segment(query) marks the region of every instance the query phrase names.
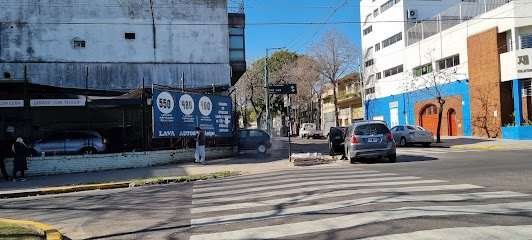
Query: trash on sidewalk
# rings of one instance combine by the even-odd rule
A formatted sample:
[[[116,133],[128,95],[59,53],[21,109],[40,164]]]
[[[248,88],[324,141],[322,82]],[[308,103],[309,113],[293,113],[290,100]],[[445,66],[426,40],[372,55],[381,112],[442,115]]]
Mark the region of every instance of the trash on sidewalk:
[[[310,166],[317,165],[330,164],[336,162],[336,159],[331,157],[327,155],[323,155],[320,153],[300,153],[298,154],[292,154],[291,157],[293,166]]]

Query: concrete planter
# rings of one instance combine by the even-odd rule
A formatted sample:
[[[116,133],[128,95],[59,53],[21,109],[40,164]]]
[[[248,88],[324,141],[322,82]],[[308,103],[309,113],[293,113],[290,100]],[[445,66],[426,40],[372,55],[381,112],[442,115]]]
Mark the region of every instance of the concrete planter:
[[[178,149],[180,150],[168,151],[140,152],[135,152],[108,154],[66,156],[32,157],[28,159],[28,166],[29,170],[25,173],[29,176],[75,173],[132,168],[138,168],[193,161],[194,157],[194,149]],[[209,159],[213,159],[234,156],[234,151],[233,147],[221,147],[217,148],[206,148],[206,154]],[[5,160],[7,170],[11,175],[13,163],[13,158]]]

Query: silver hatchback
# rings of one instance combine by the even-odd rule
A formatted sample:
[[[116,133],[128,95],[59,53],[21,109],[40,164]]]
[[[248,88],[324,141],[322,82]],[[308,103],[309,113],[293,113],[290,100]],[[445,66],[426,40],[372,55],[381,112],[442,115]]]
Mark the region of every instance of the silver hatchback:
[[[396,162],[396,145],[393,137],[388,127],[382,121],[361,121],[355,123],[348,128],[345,139],[345,153],[347,157],[352,163],[363,157],[376,158],[387,157],[390,162]]]

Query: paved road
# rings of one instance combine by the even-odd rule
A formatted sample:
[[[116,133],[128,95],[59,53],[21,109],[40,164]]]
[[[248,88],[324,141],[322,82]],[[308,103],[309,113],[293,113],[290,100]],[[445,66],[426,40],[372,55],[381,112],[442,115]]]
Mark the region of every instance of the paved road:
[[[72,239],[259,239],[271,238],[292,239],[402,239],[440,239],[532,239],[532,168],[531,151],[500,152],[496,151],[458,150],[431,148],[406,148],[399,150],[399,162],[395,164],[380,163],[346,164],[330,167],[296,168],[283,171],[189,184],[180,184],[121,190],[86,192],[82,193],[8,200],[0,200],[0,216],[41,220],[58,226]],[[326,142],[317,140],[296,140],[295,151],[326,152]],[[279,158],[285,146],[280,146],[271,158]]]

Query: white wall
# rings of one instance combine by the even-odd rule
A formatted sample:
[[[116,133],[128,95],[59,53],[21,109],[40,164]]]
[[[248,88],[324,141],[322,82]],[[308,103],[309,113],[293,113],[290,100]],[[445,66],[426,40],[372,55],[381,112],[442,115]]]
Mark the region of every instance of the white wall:
[[[128,84],[130,74],[120,63],[136,63],[131,72],[146,78],[147,85],[159,81],[171,83],[180,78],[181,72],[185,72],[187,78],[201,85],[208,86],[212,84],[225,85],[230,82],[227,0],[163,0],[155,1],[152,8],[149,0],[79,0],[75,1],[63,0],[48,0],[36,1],[5,0],[1,2],[5,6],[0,13],[0,60],[6,64],[0,64],[0,70],[12,69],[12,76],[21,77],[20,65],[24,63],[34,63],[29,70],[33,76],[32,81],[38,83],[51,83],[51,85],[61,85],[61,83],[46,75],[51,73],[44,66],[36,63],[70,63],[72,69],[83,69],[87,66],[95,71],[89,74],[98,89],[113,81],[123,81],[119,85],[127,89],[138,86],[138,79],[134,79],[134,84]],[[86,41],[86,48],[78,49],[72,47],[74,37]],[[56,72],[50,76],[64,78],[85,74]],[[136,40],[126,40],[123,34],[127,32],[135,32]],[[193,70],[199,68],[209,73],[204,76]],[[165,77],[174,71],[179,75],[170,74],[171,81]],[[159,70],[160,65],[171,65],[170,69],[164,66]],[[71,79],[76,85],[79,79]],[[156,25],[152,24],[152,13]],[[105,78],[111,74],[113,78]]]

